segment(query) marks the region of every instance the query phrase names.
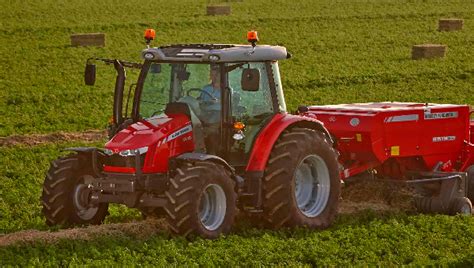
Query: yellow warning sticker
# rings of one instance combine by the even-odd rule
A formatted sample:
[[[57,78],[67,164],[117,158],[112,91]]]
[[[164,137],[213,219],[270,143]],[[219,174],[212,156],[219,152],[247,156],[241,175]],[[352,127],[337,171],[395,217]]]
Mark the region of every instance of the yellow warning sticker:
[[[361,142],[362,140],[362,135],[358,133],[356,135],[356,140],[357,142]]]
[[[391,156],[399,156],[400,154],[400,146],[392,146],[391,149]]]

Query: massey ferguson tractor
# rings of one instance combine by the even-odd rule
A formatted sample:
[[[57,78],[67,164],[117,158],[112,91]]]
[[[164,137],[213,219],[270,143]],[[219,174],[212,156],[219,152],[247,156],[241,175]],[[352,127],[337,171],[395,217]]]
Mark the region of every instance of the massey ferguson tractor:
[[[237,211],[262,220],[270,228],[302,226],[321,229],[330,226],[337,214],[342,182],[347,178],[369,170],[377,173],[377,179],[410,184],[417,190],[416,205],[421,212],[453,214],[458,213],[471,214],[474,194],[474,127],[469,106],[461,105],[392,102],[319,106],[302,106],[294,113],[287,113],[280,75],[278,61],[290,58],[290,54],[281,46],[257,45],[257,32],[248,32],[249,45],[207,44],[181,44],[153,48],[148,45],[155,36],[154,29],[144,32],[148,47],[142,51],[143,63],[134,63],[118,60],[91,58],[86,63],[85,84],[94,85],[97,61],[113,65],[117,72],[114,95],[113,122],[109,128],[109,140],[103,148],[68,148],[71,154],[53,161],[45,179],[42,196],[43,211],[47,224],[65,226],[103,223],[110,202],[138,209],[146,216],[164,215],[171,231],[181,236],[196,235],[212,239],[231,230]],[[138,80],[128,88],[125,87],[126,68],[140,69]]]

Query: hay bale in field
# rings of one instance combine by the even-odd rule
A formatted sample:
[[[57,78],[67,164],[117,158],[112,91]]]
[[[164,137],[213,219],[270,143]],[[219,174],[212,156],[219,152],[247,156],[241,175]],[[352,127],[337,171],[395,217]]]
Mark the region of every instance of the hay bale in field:
[[[464,22],[464,20],[462,19],[453,18],[450,18],[446,19],[439,19],[438,30],[441,31],[453,31],[462,30]]]
[[[231,13],[231,7],[226,5],[208,5],[207,8],[207,15],[230,15]]]
[[[447,45],[433,44],[423,44],[421,45],[414,45],[412,48],[412,59],[416,60],[421,59],[442,58],[444,57],[447,49]]]
[[[76,47],[79,46],[99,46],[104,47],[105,45],[105,34],[103,33],[83,33],[79,34],[73,34],[70,36],[71,40],[71,45]]]

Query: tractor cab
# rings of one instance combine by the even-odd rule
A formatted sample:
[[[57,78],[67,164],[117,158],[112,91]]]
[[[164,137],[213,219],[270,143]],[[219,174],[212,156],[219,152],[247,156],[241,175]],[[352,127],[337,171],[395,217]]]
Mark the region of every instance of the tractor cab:
[[[285,104],[277,60],[289,58],[289,55],[284,47],[276,46],[256,45],[256,32],[250,32],[249,39],[250,45],[202,44],[172,45],[142,50],[143,64],[133,64],[125,62],[114,62],[118,73],[115,92],[114,120],[109,133],[111,139],[105,146],[107,152],[111,154],[125,150],[134,150],[146,147],[154,147],[165,140],[171,140],[170,135],[174,135],[175,144],[168,144],[169,158],[187,152],[200,153],[217,156],[227,161],[235,168],[243,170],[246,166],[251,152],[252,145],[258,133],[276,114],[287,112]],[[125,102],[124,84],[125,76],[124,67],[135,67],[141,69],[133,96],[129,92]],[[142,167],[148,172],[166,172],[167,162],[159,165],[155,163],[153,167]],[[154,138],[147,139],[149,144],[143,144],[143,136],[139,133],[154,132]],[[157,162],[151,159],[144,164]],[[91,76],[86,69],[86,79]],[[188,119],[183,121],[183,115]]]

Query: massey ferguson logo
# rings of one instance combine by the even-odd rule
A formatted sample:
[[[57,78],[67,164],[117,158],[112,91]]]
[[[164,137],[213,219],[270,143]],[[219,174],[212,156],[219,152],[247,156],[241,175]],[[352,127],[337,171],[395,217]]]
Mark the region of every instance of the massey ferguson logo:
[[[193,126],[189,125],[185,127],[180,129],[173,133],[168,137],[167,142],[172,141],[170,140],[176,139],[176,138],[185,134],[192,131],[192,127]]]

